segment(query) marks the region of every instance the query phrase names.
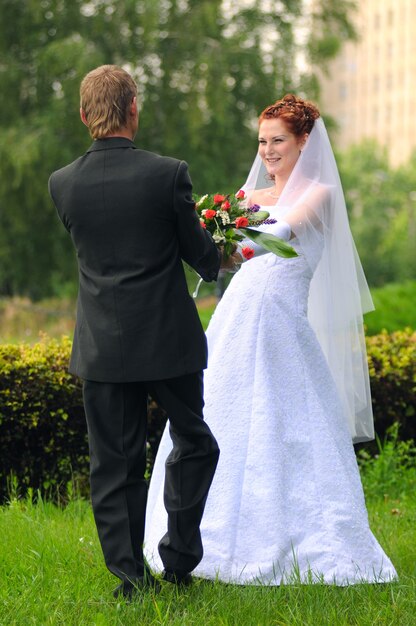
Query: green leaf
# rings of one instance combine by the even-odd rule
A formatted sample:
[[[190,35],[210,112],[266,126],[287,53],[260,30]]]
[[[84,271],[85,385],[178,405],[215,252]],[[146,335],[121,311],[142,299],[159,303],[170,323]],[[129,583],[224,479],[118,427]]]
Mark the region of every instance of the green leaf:
[[[293,258],[299,256],[292,246],[291,246],[286,242],[279,238],[250,228],[243,228],[244,231],[247,237],[265,249],[281,257],[288,258]]]
[[[224,246],[224,258],[228,258],[233,252],[233,243],[230,241],[226,241],[226,242]]]
[[[269,217],[270,213],[267,211],[259,211],[255,213],[254,213],[249,217],[249,221],[252,222],[261,222],[265,220]]]

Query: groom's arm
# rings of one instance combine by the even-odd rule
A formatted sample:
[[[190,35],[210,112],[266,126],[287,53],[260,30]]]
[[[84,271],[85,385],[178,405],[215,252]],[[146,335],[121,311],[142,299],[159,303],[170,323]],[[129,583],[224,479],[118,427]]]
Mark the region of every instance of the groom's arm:
[[[221,259],[221,255],[210,234],[202,228],[195,207],[195,203],[192,197],[192,186],[186,162],[181,161],[178,167],[175,180],[174,199],[174,208],[177,219],[177,230],[181,257],[187,263],[207,282],[217,279]]]
[[[69,222],[66,218],[62,213],[62,211],[58,197],[57,189],[58,185],[57,181],[59,178],[59,171],[57,172],[53,172],[50,177],[48,181],[48,188],[49,194],[52,200],[56,210],[59,218],[68,232],[70,232],[70,226]]]

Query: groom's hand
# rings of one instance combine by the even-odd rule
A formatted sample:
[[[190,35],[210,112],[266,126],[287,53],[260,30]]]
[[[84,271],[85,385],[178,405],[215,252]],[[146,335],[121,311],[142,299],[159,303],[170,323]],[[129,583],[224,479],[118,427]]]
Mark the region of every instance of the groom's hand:
[[[224,259],[224,253],[222,249],[222,258],[220,268],[220,270],[230,272],[237,272],[240,267],[243,261],[242,257],[239,253],[235,251],[228,257]]]

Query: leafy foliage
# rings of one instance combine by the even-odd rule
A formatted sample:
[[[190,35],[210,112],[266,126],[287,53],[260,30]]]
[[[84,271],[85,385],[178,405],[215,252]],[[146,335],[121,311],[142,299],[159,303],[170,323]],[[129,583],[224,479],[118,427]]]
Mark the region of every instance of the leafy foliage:
[[[40,342],[32,346],[24,345],[0,347],[0,367],[1,371],[0,394],[0,436],[2,449],[0,462],[1,490],[3,497],[10,472],[14,473],[23,487],[40,487],[45,491],[57,485],[58,481],[69,482],[72,473],[86,476],[88,466],[88,455],[85,418],[82,406],[82,391],[76,379],[66,372],[70,345],[69,340],[65,339],[61,341]]]
[[[390,282],[403,282],[413,278],[416,261],[416,156],[406,165],[394,170],[389,167],[386,153],[375,142],[367,141],[349,149],[337,158],[344,188],[351,227],[360,257],[369,283],[373,286],[380,286]]]
[[[372,337],[367,338],[367,346],[372,398],[376,429],[379,436],[383,438],[389,427],[396,422],[400,422],[400,438],[405,439],[416,439],[416,332],[408,329],[389,334],[385,331]]]
[[[46,339],[31,346],[26,344],[12,345],[0,345],[0,502],[6,495],[9,487],[8,482],[14,474],[23,493],[29,488],[56,496],[73,480],[77,482],[82,493],[87,491],[89,461],[86,424],[82,398],[81,381],[67,372],[71,343],[67,337],[59,341]],[[166,419],[164,412],[152,401],[149,406],[149,463],[152,463]]]
[[[0,32],[0,295],[27,295],[35,299],[68,292],[68,286],[76,282],[76,265],[70,240],[59,223],[47,191],[47,183],[50,173],[84,153],[90,142],[78,115],[80,82],[85,73],[102,63],[116,63],[129,69],[137,80],[143,106],[137,143],[143,148],[189,161],[196,189],[239,188],[255,152],[254,120],[265,106],[288,91],[307,92],[313,99],[319,90],[315,75],[302,76],[296,66],[298,52],[310,55],[322,66],[334,52],[327,43],[335,36],[340,40],[353,36],[348,17],[352,4],[349,0],[320,0],[314,3],[315,13],[305,39],[299,42],[295,36],[295,28],[303,23],[301,0],[280,0],[278,10],[268,2],[253,1],[242,6],[237,0],[110,0],[91,2],[84,0],[3,0]]]

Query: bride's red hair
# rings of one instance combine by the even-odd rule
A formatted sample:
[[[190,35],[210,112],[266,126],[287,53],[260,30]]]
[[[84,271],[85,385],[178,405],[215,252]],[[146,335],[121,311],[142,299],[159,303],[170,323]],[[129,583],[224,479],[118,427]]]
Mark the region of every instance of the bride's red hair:
[[[259,117],[259,125],[266,119],[272,119],[281,118],[286,124],[291,133],[297,136],[301,136],[311,131],[313,127],[315,119],[320,118],[320,113],[318,109],[312,102],[306,101],[292,94],[287,94],[281,99],[277,101],[272,105],[266,107]]]

